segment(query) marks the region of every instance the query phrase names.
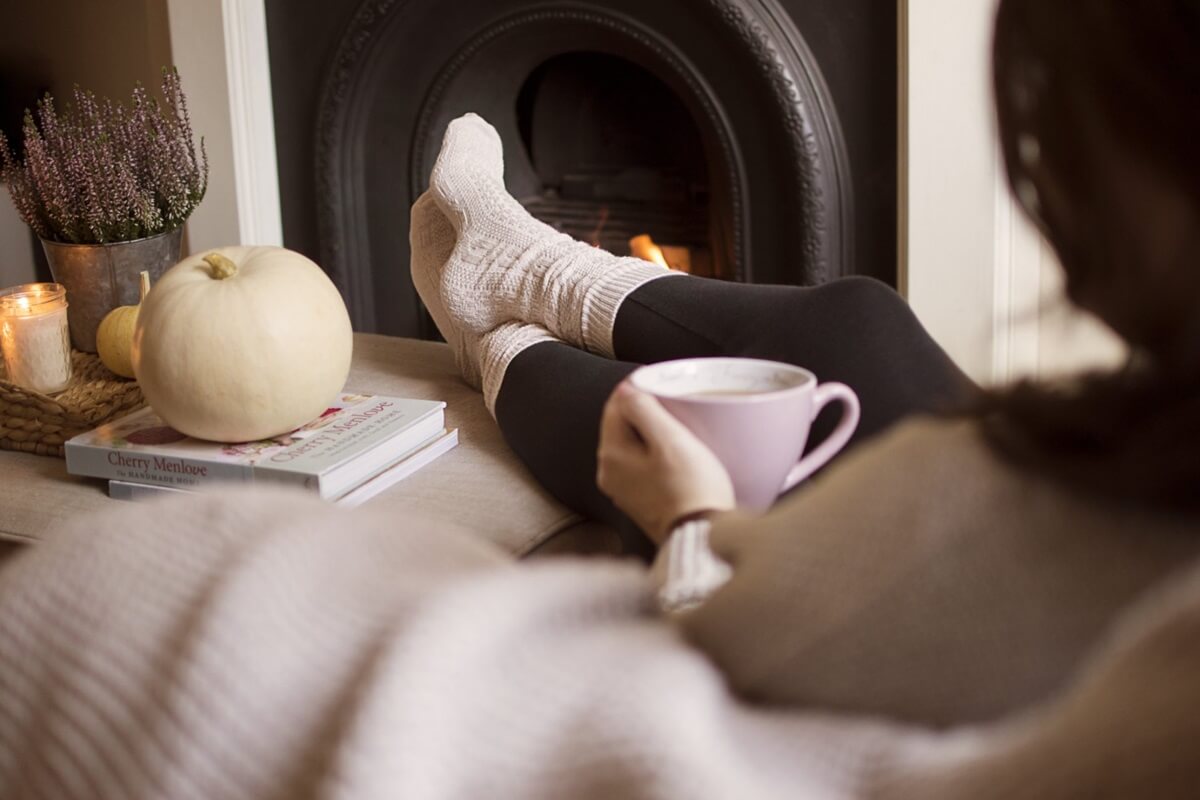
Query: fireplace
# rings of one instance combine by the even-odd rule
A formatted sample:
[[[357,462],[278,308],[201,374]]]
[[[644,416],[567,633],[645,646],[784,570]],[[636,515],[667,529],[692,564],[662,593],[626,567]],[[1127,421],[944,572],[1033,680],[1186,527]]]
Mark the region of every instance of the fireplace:
[[[855,260],[859,240],[851,165],[843,127],[821,68],[797,27],[776,0],[589,0],[571,3],[506,0],[362,0],[339,32],[314,91],[316,257],[342,291],[357,329],[403,335],[436,336],[408,279],[408,207],[425,188],[445,127],[456,116],[474,110],[495,125],[505,143],[507,187],[532,213],[563,231],[618,253],[654,258],[699,275],[738,281],[808,284],[863,271]],[[299,83],[278,76],[280,61],[295,38],[268,4],[277,113]],[[287,176],[281,169],[287,243],[312,252],[312,240],[293,243]],[[290,147],[280,134],[281,165]]]
[[[578,51],[550,57],[528,74],[516,95],[515,121],[522,147],[515,168],[533,172],[520,182],[528,188],[517,196],[536,217],[577,238],[621,255],[630,253],[701,276],[735,278],[735,260],[731,248],[729,191],[722,189],[714,197],[703,137],[687,108],[672,89],[646,69],[620,57],[603,53]]]

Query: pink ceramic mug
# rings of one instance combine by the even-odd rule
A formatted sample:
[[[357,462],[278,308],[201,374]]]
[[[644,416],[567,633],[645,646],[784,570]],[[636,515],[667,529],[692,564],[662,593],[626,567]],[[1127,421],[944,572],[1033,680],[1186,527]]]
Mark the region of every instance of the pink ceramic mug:
[[[764,511],[783,493],[813,473],[843,448],[857,427],[861,411],[856,394],[841,383],[819,383],[809,370],[779,362],[742,358],[695,358],[651,364],[635,370],[629,379],[635,388],[653,395],[711,449],[730,473],[739,507]],[[813,420],[824,406],[835,399],[845,406],[839,425],[828,438],[801,459]]]

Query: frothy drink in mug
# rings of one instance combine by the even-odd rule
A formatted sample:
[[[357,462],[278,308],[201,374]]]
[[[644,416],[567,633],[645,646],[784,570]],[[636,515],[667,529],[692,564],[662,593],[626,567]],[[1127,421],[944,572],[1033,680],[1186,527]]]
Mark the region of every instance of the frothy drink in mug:
[[[629,378],[633,386],[656,397],[670,413],[681,421],[716,454],[731,476],[739,508],[764,511],[783,493],[813,473],[843,448],[857,427],[860,413],[858,398],[850,388],[840,383],[819,384],[812,372],[787,363],[745,358],[694,358],[648,365],[635,370]],[[824,406],[835,400],[843,404],[843,414],[834,432],[802,459],[813,420]]]

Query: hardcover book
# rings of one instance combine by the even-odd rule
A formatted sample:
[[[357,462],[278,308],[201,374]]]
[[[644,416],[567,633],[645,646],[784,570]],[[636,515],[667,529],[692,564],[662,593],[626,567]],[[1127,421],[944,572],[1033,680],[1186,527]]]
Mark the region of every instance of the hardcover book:
[[[338,506],[353,507],[359,506],[400,482],[457,445],[458,439],[458,429],[447,429],[431,441],[387,468],[333,500]],[[194,489],[154,484],[145,484],[113,479],[109,479],[108,484],[110,497],[122,500],[141,501],[172,494],[191,494]]]
[[[330,500],[343,495],[444,434],[444,402],[366,395],[344,394],[319,417],[295,431],[268,440],[236,444],[223,444],[192,439],[168,427],[149,407],[69,440],[65,446],[67,469],[70,474],[183,489],[198,489],[220,482],[274,482],[302,487]]]

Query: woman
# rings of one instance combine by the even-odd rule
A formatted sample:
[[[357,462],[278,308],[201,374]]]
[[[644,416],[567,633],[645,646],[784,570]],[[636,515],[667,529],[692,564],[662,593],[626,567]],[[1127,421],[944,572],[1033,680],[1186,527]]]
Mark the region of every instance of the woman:
[[[1093,376],[1068,391],[1027,386],[977,402],[975,411],[957,419],[911,421],[854,455],[806,492],[761,517],[712,514],[734,508],[729,478],[714,457],[651,398],[617,385],[638,363],[698,355],[739,355],[788,360],[855,387],[865,409],[860,441],[917,412],[968,404],[972,389],[894,293],[868,281],[843,281],[814,289],[744,286],[681,276],[575,242],[531,218],[503,188],[500,139],[473,114],[451,123],[427,193],[414,207],[414,281],[469,379],[478,383],[512,446],[559,499],[595,517],[620,522],[604,493],[658,544],[684,521],[711,515],[713,545],[739,567],[731,584],[691,621],[691,636],[717,657],[735,686],[750,696],[946,723],[985,718],[1026,705],[1053,692],[1122,607],[1199,552],[1200,470],[1192,445],[1200,440],[1200,271],[1194,265],[1200,209],[1200,107],[1194,103],[1200,78],[1192,33],[1194,3],[1165,4],[1143,15],[1104,4],[1086,10],[1011,1],[1000,14],[995,63],[1001,132],[1014,189],[1062,257],[1069,297],[1111,324],[1135,351],[1134,363],[1115,375]],[[743,622],[744,603],[762,611],[785,604],[799,624],[752,662],[746,657],[761,633]],[[690,525],[678,548],[702,547],[706,526]],[[760,586],[788,575],[788,598],[767,597]],[[937,682],[936,692],[908,680],[918,673]]]
[[[1131,367],[1060,392],[1029,387],[981,400],[890,292],[860,280],[818,289],[728,286],[664,273],[554,236],[504,193],[498,137],[477,117],[452,124],[426,196],[414,207],[414,280],[467,379],[480,387],[515,449],[559,496],[600,518],[618,521],[610,500],[663,548],[659,562],[676,569],[712,548],[732,565],[732,578],[699,606],[669,621],[654,610],[650,580],[635,564],[567,563],[515,567],[452,531],[361,514],[348,518],[289,497],[190,501],[185,525],[167,534],[126,523],[118,539],[79,527],[18,560],[0,579],[0,796],[137,796],[706,797],[1186,795],[1200,780],[1194,752],[1200,657],[1200,464],[1191,451],[1200,417],[1200,272],[1192,265],[1200,223],[1198,4],[1184,0],[1143,5],[1003,0],[996,37],[996,82],[1003,144],[1015,190],[1062,256],[1070,298],[1104,318],[1135,348]],[[761,516],[738,514],[721,465],[650,398],[617,387],[634,362],[720,352],[794,360],[856,388],[865,406],[859,444],[808,486]],[[899,420],[956,403],[978,409],[955,418]]]

